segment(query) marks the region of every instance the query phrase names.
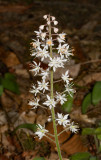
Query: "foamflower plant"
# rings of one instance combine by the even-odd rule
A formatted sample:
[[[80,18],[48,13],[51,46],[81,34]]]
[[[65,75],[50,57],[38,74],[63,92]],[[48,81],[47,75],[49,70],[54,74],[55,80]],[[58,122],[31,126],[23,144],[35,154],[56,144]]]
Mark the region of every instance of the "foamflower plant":
[[[57,68],[64,68],[65,64],[69,59],[69,57],[74,54],[72,54],[72,50],[70,49],[68,44],[65,42],[65,38],[66,34],[64,32],[62,33],[58,33],[59,29],[57,28],[58,22],[54,16],[46,15],[42,16],[46,22],[44,25],[40,25],[39,27],[39,31],[35,31],[37,39],[31,39],[34,41],[30,44],[32,45],[31,51],[31,55],[35,58],[38,58],[40,62],[38,63],[34,60],[31,66],[32,69],[30,71],[34,73],[35,77],[36,75],[41,76],[41,81],[37,81],[36,85],[33,84],[31,89],[30,92],[34,95],[34,99],[29,102],[29,105],[33,106],[32,107],[32,109],[36,109],[38,107],[42,107],[43,109],[47,109],[51,111],[51,114],[47,120],[48,121],[53,121],[54,135],[50,134],[48,130],[45,129],[45,126],[41,126],[40,124],[37,124],[37,130],[35,133],[39,138],[40,140],[44,135],[56,144],[58,155],[60,160],[62,160],[61,150],[60,147],[59,143],[58,138],[64,131],[68,131],[69,130],[75,134],[78,130],[78,125],[77,125],[68,118],[69,116],[68,114],[64,115],[61,113],[55,113],[55,108],[58,104],[63,105],[67,99],[67,93],[71,96],[75,91],[76,90],[72,89],[72,85],[71,81],[73,79],[69,77],[69,73],[68,69],[64,74],[61,75],[61,79],[60,81],[64,82],[64,86],[65,90],[64,91],[60,93],[54,90],[54,79],[53,75],[56,72]],[[48,62],[48,67],[45,71],[41,66],[41,62],[45,60],[46,58]],[[64,130],[59,133],[57,133],[57,125],[63,125]],[[39,94],[46,95],[47,96],[43,96],[44,100],[43,104],[42,101],[40,104]],[[58,53],[54,56],[54,52]],[[55,140],[53,141],[53,136]]]

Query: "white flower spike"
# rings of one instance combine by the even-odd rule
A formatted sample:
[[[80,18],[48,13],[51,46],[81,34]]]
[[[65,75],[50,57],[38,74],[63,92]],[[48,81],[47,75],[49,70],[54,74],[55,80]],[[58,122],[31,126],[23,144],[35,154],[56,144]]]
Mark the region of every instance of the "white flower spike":
[[[78,125],[75,125],[74,122],[71,122],[68,114],[64,115],[61,113],[57,113],[57,117],[55,114],[55,107],[56,107],[58,103],[62,105],[67,101],[69,100],[67,99],[68,93],[71,97],[75,91],[72,88],[73,84],[69,82],[73,79],[69,77],[69,73],[68,69],[65,73],[62,73],[61,78],[61,80],[57,81],[54,82],[54,73],[57,69],[65,67],[65,63],[69,61],[69,58],[72,54],[73,56],[72,51],[69,47],[68,43],[65,42],[66,38],[66,33],[59,33],[59,29],[55,26],[59,23],[58,22],[54,16],[46,15],[42,16],[46,22],[46,23],[39,26],[39,31],[35,31],[37,39],[37,40],[33,39],[31,50],[33,58],[37,59],[33,62],[31,71],[33,71],[36,75],[40,76],[41,81],[37,81],[37,85],[33,85],[30,91],[32,94],[33,92],[35,98],[31,101],[29,103],[33,108],[31,109],[34,109],[38,107],[42,107],[44,109],[50,109],[51,115],[52,116],[47,117],[47,121],[53,121],[54,135],[51,135],[51,133],[46,133],[49,131],[45,129],[45,125],[44,127],[39,124],[38,125],[37,131],[35,133],[39,138],[40,139],[44,136],[45,136],[51,140],[54,141],[52,137],[54,137],[56,144],[59,157],[62,160],[61,151],[59,146],[58,137],[60,135],[65,131],[69,130],[74,133],[77,133],[78,129]],[[59,94],[58,92],[54,93],[55,91],[53,83],[57,83],[61,81],[65,83],[65,89],[63,92],[62,88]],[[62,125],[63,125],[63,131],[61,131],[58,135],[57,132],[57,124]],[[36,62],[38,58],[39,63],[36,63]],[[38,97],[39,93],[40,95],[40,99]],[[40,100],[40,104],[39,103]]]

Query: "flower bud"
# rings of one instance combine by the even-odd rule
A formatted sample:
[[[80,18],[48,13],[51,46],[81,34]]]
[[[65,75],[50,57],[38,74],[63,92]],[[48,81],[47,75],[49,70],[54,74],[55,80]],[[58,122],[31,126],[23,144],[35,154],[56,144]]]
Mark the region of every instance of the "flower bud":
[[[43,18],[46,19],[47,19],[47,15],[44,15]]]
[[[54,25],[57,25],[58,23],[58,21],[54,21]]]
[[[53,22],[55,19],[55,17],[54,16],[51,17],[52,19]]]
[[[54,32],[57,33],[58,32],[58,28],[55,28],[54,26]]]
[[[42,25],[38,28],[42,30],[44,29],[44,25]]]

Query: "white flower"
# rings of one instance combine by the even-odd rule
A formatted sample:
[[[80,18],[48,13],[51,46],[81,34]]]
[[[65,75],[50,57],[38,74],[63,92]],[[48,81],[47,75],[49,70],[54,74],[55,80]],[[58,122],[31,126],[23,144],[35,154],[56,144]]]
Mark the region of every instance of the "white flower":
[[[61,105],[64,104],[65,101],[67,101],[66,97],[65,99],[66,95],[64,94],[62,95],[56,92],[57,96],[56,94],[56,99],[58,103],[59,101]]]
[[[68,124],[69,126],[70,120],[67,119],[69,115],[67,113],[64,117],[62,114],[61,112],[61,114],[57,113],[58,119],[57,117],[56,122],[57,120],[59,125],[63,125],[65,128]]]
[[[47,39],[46,44],[46,45],[51,46],[53,46],[54,45],[52,41],[52,37],[51,39]]]
[[[66,42],[64,40],[59,38],[58,36],[57,38],[58,42],[60,43],[64,42],[62,43]]]
[[[60,39],[65,40],[65,37],[66,33],[63,33],[59,34]]]
[[[58,53],[65,54],[65,53],[67,50],[67,48],[65,48],[69,45],[67,44],[61,45],[61,43],[60,43],[57,49],[58,49]]]
[[[60,58],[62,57],[59,57],[55,58],[57,57],[51,58],[50,56],[50,61],[48,65],[49,67],[53,67],[53,70],[55,73],[56,69],[56,68],[60,67],[64,67],[64,62],[68,61],[65,59]]]
[[[46,79],[46,78],[49,74],[49,69],[48,69],[44,71],[42,71],[40,75],[42,76],[42,79]]]
[[[43,61],[45,57],[46,58],[50,56],[49,55],[48,50],[47,52],[45,46],[43,49],[39,48],[38,49],[36,57],[41,57],[41,61]]]
[[[55,99],[51,99],[47,94],[47,99],[49,99],[45,102],[43,104],[47,106],[51,109],[53,107],[55,107],[56,103],[54,100]]]
[[[35,94],[36,97],[37,93],[39,93],[39,89],[33,85],[31,90],[28,92]]]
[[[41,32],[42,34],[41,30],[37,31],[33,31],[37,34],[37,37],[40,37]]]
[[[69,127],[71,132],[75,133],[79,132],[78,131],[79,126],[75,124],[74,123],[73,121],[70,125],[70,127]]]
[[[38,74],[41,69],[40,66],[40,62],[38,65],[35,61],[32,62],[35,64],[32,64],[32,67],[35,67],[29,71],[34,71],[36,76],[37,72]]]
[[[36,49],[38,46],[39,48],[41,43],[40,43],[38,38],[38,40],[32,39],[33,40],[36,42],[32,42],[31,45]]]
[[[39,105],[38,101],[39,103],[39,99],[37,98],[33,100],[28,103],[28,105],[35,106],[31,109],[34,109],[38,107],[36,106],[40,106]]]
[[[69,73],[68,75],[69,71],[67,70],[64,75],[63,73],[61,78],[63,79],[64,83],[65,81],[68,85],[70,83],[68,82],[74,79],[70,78],[69,77]]]
[[[54,21],[54,25],[57,25],[58,23],[58,21]]]
[[[36,133],[35,131],[35,136],[36,134],[39,138],[40,140],[45,134],[46,133],[49,131],[44,128],[46,127],[42,127],[39,123],[38,126]]]
[[[47,19],[47,15],[44,15],[43,18],[46,19]]]
[[[64,54],[67,59],[70,55],[74,55],[70,52],[69,47],[69,45],[67,44],[60,45],[62,44],[60,43],[57,49],[58,49],[58,54],[59,52],[61,56],[64,56]]]
[[[58,28],[55,28],[54,26],[54,32],[57,33],[58,32]]]
[[[44,32],[43,31],[40,35],[41,38],[44,42],[46,35],[46,33]]]
[[[71,97],[73,97],[73,93],[75,93],[75,90],[71,88],[73,87],[69,84],[66,84],[65,87],[66,90],[64,91],[67,91]]]
[[[55,17],[53,16],[51,16],[53,22],[55,19]]]
[[[39,90],[43,90],[43,94],[45,91],[45,90],[49,90],[48,86],[49,82],[46,83],[44,78],[42,82],[39,82],[38,80],[38,88]]]
[[[44,25],[42,25],[38,28],[42,30],[44,29]]]

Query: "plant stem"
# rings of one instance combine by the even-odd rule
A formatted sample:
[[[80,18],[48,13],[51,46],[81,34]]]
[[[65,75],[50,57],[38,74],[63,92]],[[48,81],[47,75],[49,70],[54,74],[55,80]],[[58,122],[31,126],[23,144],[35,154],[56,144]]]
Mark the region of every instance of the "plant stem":
[[[58,134],[59,137],[63,132],[70,130],[69,129],[69,128],[67,128],[65,129]]]
[[[55,119],[56,119],[55,116],[55,111],[53,106],[51,110],[53,123],[54,132],[55,140],[57,148],[59,159],[62,160],[61,152],[59,143],[58,139],[57,130]],[[50,74],[50,78],[51,92],[51,99],[55,98],[54,97],[53,92],[53,69],[51,69]],[[49,39],[51,39],[51,24],[50,22],[49,29]],[[50,55],[52,59],[52,47],[50,44]],[[50,14],[49,16],[49,22],[50,20]]]

